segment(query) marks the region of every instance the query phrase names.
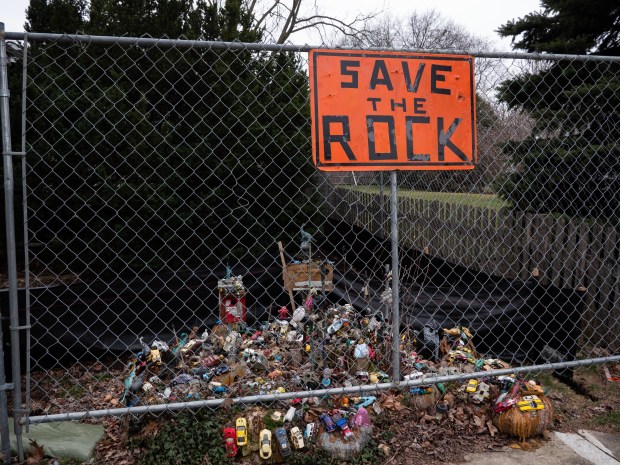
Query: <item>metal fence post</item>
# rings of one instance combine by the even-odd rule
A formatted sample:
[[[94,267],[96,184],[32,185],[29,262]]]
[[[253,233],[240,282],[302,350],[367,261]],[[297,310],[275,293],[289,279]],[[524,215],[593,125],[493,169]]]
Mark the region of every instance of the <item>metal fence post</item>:
[[[399,290],[399,268],[398,245],[398,208],[397,185],[397,171],[392,171],[390,175],[391,202],[391,237],[392,271],[392,353],[392,360],[393,380],[396,382],[400,381],[400,354],[399,350],[400,338]]]
[[[19,341],[19,321],[17,295],[17,279],[16,248],[14,214],[14,187],[12,155],[9,113],[8,61],[4,31],[4,23],[0,23],[0,112],[2,123],[2,145],[4,176],[5,213],[7,249],[7,262],[9,289],[9,300],[13,389],[13,409],[16,414],[14,424],[18,455],[20,462],[24,460],[20,420],[18,415],[21,411],[21,379]],[[6,384],[0,379],[0,384],[5,395]],[[0,422],[4,420],[5,413],[1,412]],[[3,435],[3,449],[5,439],[9,435]],[[4,371],[2,367],[0,376],[4,377]]]

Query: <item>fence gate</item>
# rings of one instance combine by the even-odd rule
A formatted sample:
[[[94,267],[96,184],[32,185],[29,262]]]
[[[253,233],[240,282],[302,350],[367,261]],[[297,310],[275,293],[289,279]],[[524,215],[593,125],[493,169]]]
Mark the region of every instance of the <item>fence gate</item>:
[[[391,199],[387,173],[317,172],[311,156],[307,47],[180,40],[7,33],[2,40],[1,90],[6,219],[7,266],[2,305],[4,339],[10,334],[13,392],[11,408],[19,438],[21,424],[217,407],[230,398],[236,403],[275,403],[294,398],[363,397],[391,388],[410,389],[430,384],[488,376],[483,365],[498,375],[556,368],[568,376],[574,366],[620,360],[620,246],[618,193],[620,188],[619,99],[610,82],[618,77],[618,59],[601,57],[475,53],[478,166],[471,172],[397,172],[398,196]],[[390,211],[396,200],[400,285],[391,289]],[[0,391],[0,423],[6,423],[5,391]],[[400,318],[392,320],[393,295],[399,296]]]

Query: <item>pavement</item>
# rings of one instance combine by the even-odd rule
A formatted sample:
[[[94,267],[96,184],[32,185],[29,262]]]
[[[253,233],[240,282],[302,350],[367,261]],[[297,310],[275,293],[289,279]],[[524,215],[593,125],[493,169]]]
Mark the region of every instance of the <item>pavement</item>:
[[[466,455],[466,463],[484,465],[488,464],[495,465],[620,465],[620,434],[613,434],[584,430],[580,430],[575,433],[566,433],[554,432],[550,434],[550,438],[539,447],[532,450],[515,449],[508,447],[500,450]]]

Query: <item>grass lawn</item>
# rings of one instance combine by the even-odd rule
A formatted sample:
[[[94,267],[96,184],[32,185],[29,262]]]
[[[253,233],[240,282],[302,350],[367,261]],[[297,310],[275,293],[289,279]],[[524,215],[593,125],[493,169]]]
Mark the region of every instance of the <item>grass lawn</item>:
[[[509,202],[503,200],[496,195],[492,194],[458,193],[417,191],[405,190],[399,188],[398,193],[399,197],[407,197],[412,199],[430,201],[438,201],[452,204],[493,209],[498,210],[510,206]],[[353,191],[379,194],[380,190],[378,186],[341,186],[337,188],[349,189]],[[384,195],[389,196],[390,194],[389,188],[384,189]]]

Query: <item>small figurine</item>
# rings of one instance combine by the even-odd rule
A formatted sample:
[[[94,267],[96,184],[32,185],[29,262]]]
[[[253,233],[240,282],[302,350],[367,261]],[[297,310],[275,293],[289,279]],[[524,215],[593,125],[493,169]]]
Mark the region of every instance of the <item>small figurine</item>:
[[[282,306],[279,310],[278,313],[278,317],[280,320],[284,320],[288,318],[288,316],[289,312],[287,307],[286,306]]]
[[[331,385],[331,371],[329,368],[325,368],[323,371],[323,377],[321,382],[323,386],[327,387]]]
[[[309,260],[311,252],[311,243],[315,241],[311,234],[304,230],[305,223],[301,226],[300,230],[301,242],[300,247],[301,251],[301,255],[304,260]]]
[[[356,413],[353,418],[352,425],[355,428],[366,426],[371,426],[371,424],[368,412],[364,407],[360,407]]]
[[[290,407],[284,417],[284,422],[291,422],[293,419],[295,415],[296,409],[295,407]]]

